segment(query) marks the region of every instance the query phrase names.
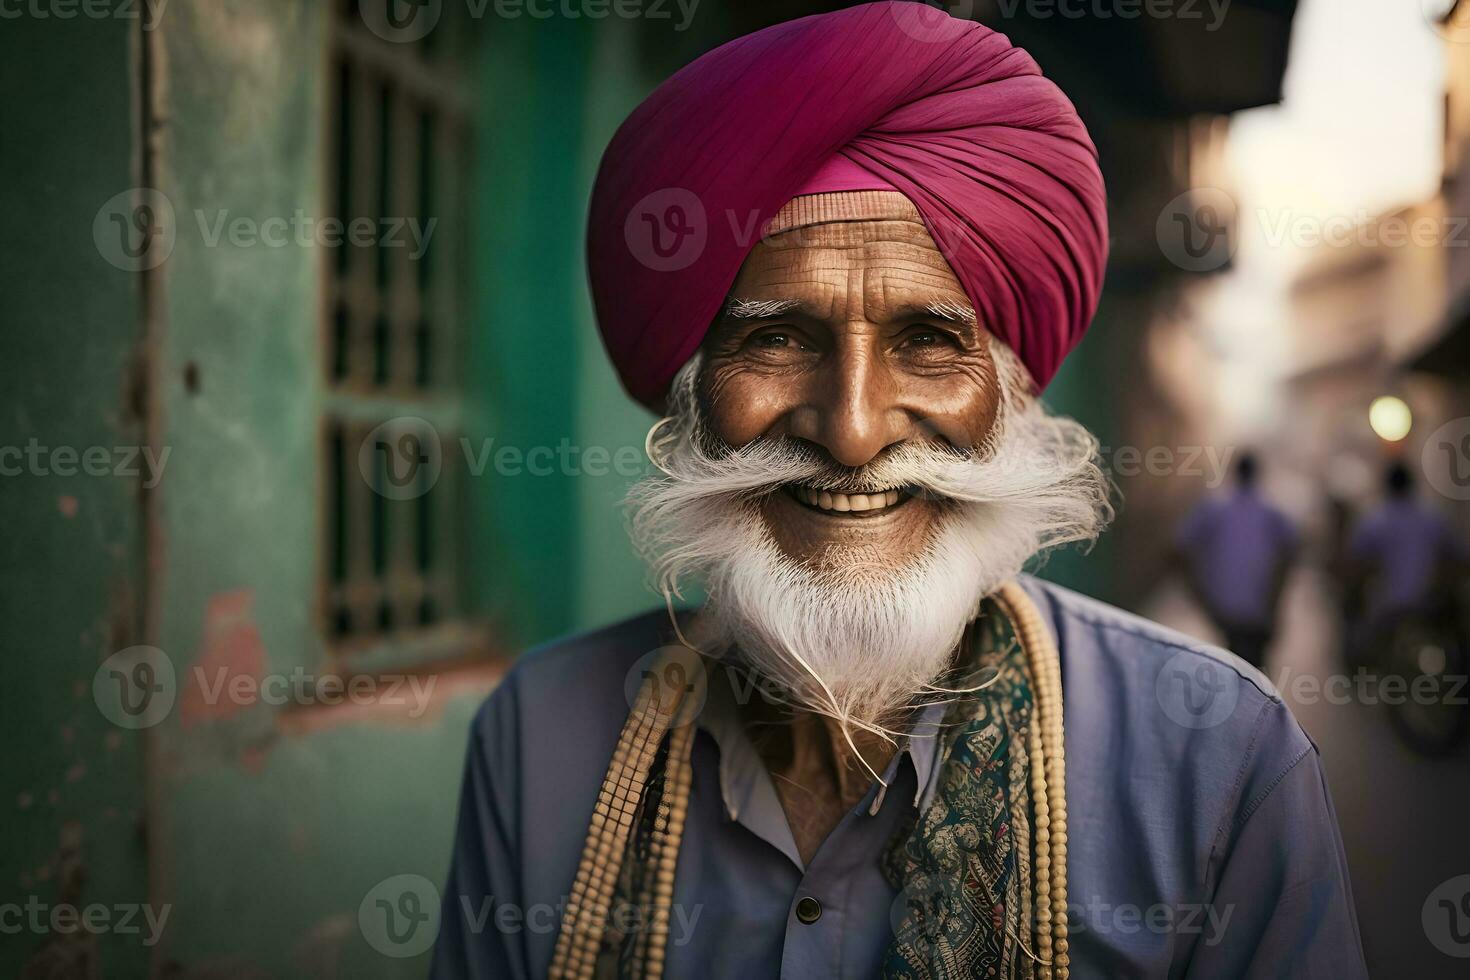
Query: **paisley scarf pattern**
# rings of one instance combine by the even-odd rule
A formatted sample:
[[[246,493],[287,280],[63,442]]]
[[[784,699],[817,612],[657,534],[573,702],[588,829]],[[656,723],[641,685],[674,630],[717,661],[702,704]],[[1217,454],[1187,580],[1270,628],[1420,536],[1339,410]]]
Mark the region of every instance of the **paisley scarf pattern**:
[[[909,832],[900,836],[885,856],[883,869],[891,885],[901,891],[894,913],[895,938],[884,961],[883,977],[901,980],[1033,976],[1029,954],[1021,949],[1020,936],[1030,945],[1029,762],[1025,743],[1034,704],[1026,659],[1009,619],[993,603],[989,603],[971,627],[968,662],[946,686],[956,689],[981,688],[957,700],[946,713],[938,792]]]

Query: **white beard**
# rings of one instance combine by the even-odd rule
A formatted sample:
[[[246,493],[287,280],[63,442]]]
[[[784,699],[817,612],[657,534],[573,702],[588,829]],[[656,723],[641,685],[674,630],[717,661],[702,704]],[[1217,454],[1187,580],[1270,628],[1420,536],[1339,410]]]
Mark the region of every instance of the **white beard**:
[[[671,416],[655,430],[651,450],[664,474],[641,481],[630,493],[634,542],[654,571],[655,585],[665,596],[677,596],[683,580],[698,579],[708,594],[697,645],[710,654],[736,651],[744,662],[777,685],[792,705],[870,730],[886,729],[915,698],[934,689],[982,600],[1020,572],[1029,559],[1052,545],[1095,538],[1109,517],[1107,480],[1095,464],[1097,443],[1083,427],[1069,419],[1048,416],[1024,388],[1024,374],[1009,351],[996,345],[1005,399],[991,444],[977,457],[961,457],[925,444],[902,445],[860,471],[842,470],[780,442],[758,441],[740,450],[710,449],[694,395],[698,358],[682,370],[670,395]],[[791,559],[779,547],[758,507],[761,496],[789,483],[823,483],[918,487],[948,502],[927,544],[904,565],[878,547],[827,548],[816,563]]]

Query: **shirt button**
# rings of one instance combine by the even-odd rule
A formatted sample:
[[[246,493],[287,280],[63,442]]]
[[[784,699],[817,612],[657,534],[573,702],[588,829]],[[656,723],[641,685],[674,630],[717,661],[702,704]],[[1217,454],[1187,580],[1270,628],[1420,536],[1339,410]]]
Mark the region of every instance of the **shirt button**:
[[[816,922],[822,914],[822,906],[816,899],[808,896],[801,899],[797,902],[795,909],[797,919],[804,924],[811,924]]]

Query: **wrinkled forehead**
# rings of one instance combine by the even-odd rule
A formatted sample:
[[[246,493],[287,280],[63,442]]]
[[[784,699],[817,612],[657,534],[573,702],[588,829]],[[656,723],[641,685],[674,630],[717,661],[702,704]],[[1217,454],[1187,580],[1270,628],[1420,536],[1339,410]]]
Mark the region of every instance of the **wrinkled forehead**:
[[[873,313],[887,308],[942,303],[969,310],[969,298],[923,223],[916,217],[837,221],[807,225],[772,235],[759,242],[747,256],[730,294],[734,300],[799,300],[810,303],[820,297],[827,302],[859,299]]]

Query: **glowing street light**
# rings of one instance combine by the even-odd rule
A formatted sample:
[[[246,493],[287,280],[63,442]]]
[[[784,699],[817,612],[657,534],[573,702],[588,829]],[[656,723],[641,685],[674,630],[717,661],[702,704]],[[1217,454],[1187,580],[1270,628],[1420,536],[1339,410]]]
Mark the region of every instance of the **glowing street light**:
[[[1412,413],[1408,405],[1400,398],[1393,396],[1380,396],[1371,403],[1369,410],[1369,423],[1375,433],[1381,438],[1390,442],[1398,442],[1407,436],[1412,426]]]

